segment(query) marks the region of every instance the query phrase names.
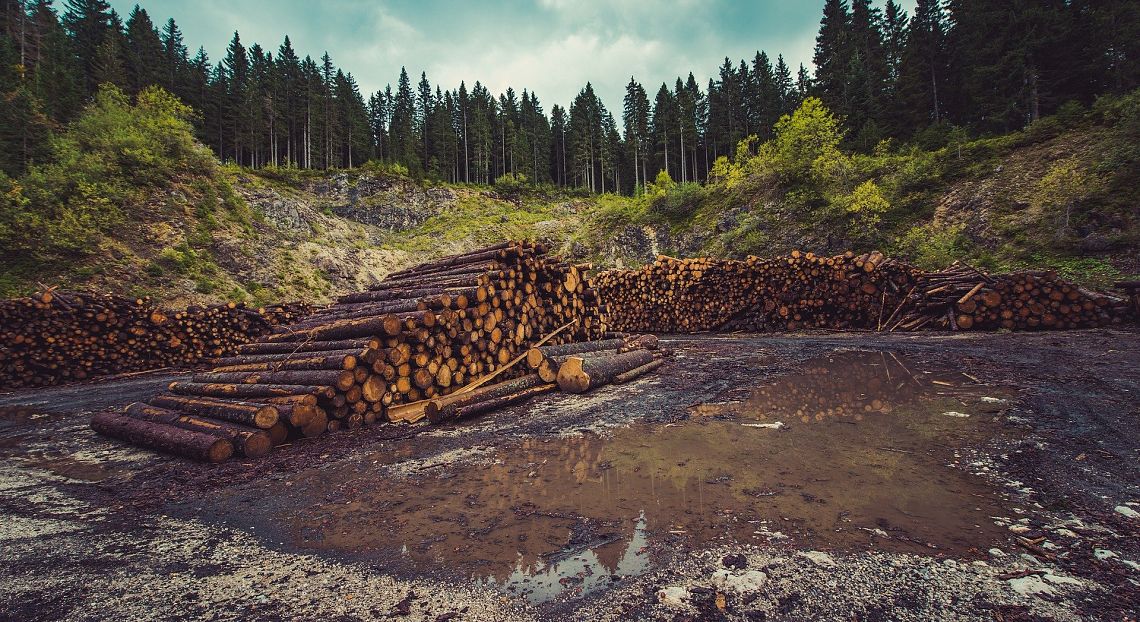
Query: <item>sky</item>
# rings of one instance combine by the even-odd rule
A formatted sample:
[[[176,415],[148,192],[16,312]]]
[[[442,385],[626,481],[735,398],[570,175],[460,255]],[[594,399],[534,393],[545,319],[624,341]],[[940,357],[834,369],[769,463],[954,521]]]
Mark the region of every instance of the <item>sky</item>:
[[[429,0],[197,0],[145,0],[139,3],[160,28],[170,16],[179,24],[192,55],[202,45],[214,63],[222,58],[235,29],[247,47],[255,42],[274,53],[287,33],[298,55],[319,58],[326,50],[337,66],[355,77],[365,97],[389,84],[395,88],[401,66],[406,66],[414,86],[423,70],[432,84],[448,89],[479,80],[496,95],[510,88],[535,91],[546,113],[556,103],[565,107],[589,80],[607,107],[618,114],[631,75],[644,85],[651,98],[663,81],[672,87],[677,77],[693,73],[703,89],[727,56],[736,64],[764,49],[774,61],[781,52],[794,73],[801,62],[809,67],[824,0],[509,0],[501,2]],[[138,0],[110,0],[111,6],[125,17]]]

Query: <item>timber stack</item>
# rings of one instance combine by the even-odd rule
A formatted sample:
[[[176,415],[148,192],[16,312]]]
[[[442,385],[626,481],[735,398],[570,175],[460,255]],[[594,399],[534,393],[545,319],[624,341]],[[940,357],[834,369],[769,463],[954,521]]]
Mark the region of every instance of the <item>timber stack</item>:
[[[955,330],[1020,330],[1090,328],[1120,324],[1132,315],[1126,300],[1093,292],[1062,280],[1053,272],[1022,272],[993,276],[960,263],[942,271],[928,273],[875,252],[859,255],[851,252],[829,258],[796,251],[787,256],[770,259],[750,257],[742,261],[659,257],[655,263],[641,269],[601,272],[594,281],[608,311],[603,319],[616,330],[655,332],[745,331],[818,329],[911,330],[932,329]]]
[[[889,330],[913,331],[923,329],[962,330],[1015,330],[1097,328],[1120,323],[1130,314],[1129,303],[1125,299],[1091,291],[1060,279],[1054,272],[1027,271],[1003,275],[990,275],[967,265],[956,263],[942,271],[924,274],[917,280],[913,293],[907,296],[890,323]]]
[[[859,255],[850,252],[830,258],[796,251],[787,256],[768,259],[749,257],[745,260],[677,259],[663,256],[641,270],[607,271],[596,275],[595,283],[608,308],[607,323],[617,331],[666,332],[797,330],[805,328],[844,329],[874,327],[882,311],[888,312],[901,301],[918,270],[888,259],[878,252]]]
[[[213,435],[230,444],[231,452],[253,458],[268,450],[263,436],[269,436],[269,445],[380,421],[438,421],[472,415],[547,391],[550,383],[532,381],[520,363],[532,345],[557,345],[600,337],[606,329],[600,319],[596,295],[583,276],[586,266],[565,263],[540,243],[509,242],[437,260],[391,274],[371,290],[344,296],[338,302],[257,341],[238,348],[237,354],[216,360],[214,369],[170,385],[168,393],[118,413],[101,413],[92,423],[98,432],[157,449],[214,462],[229,456],[200,436]]]
[[[233,303],[173,311],[158,308],[147,298],[128,298],[111,294],[61,291],[50,288],[28,297],[0,301],[0,389],[43,386],[107,375],[163,368],[192,366],[208,359],[235,353],[238,346],[269,333],[275,325],[291,322],[308,314],[307,305],[289,304],[253,309]]]

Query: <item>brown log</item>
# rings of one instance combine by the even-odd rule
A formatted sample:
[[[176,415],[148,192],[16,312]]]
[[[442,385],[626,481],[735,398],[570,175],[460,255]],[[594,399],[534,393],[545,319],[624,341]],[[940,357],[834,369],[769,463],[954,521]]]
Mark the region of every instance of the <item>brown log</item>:
[[[216,435],[193,431],[169,425],[142,421],[120,413],[100,412],[94,415],[91,422],[91,428],[100,434],[152,449],[196,460],[215,463],[223,462],[232,456],[234,449],[230,441]]]
[[[169,390],[174,393],[184,395],[194,395],[206,397],[223,397],[248,398],[271,397],[287,397],[305,395],[315,395],[319,397],[332,398],[336,393],[335,389],[330,386],[286,385],[210,383],[187,382],[175,381],[168,386]]]
[[[611,382],[613,384],[622,384],[631,381],[656,369],[664,364],[668,360],[664,358],[660,358],[625,372],[616,375]]]
[[[467,404],[456,409],[454,419],[464,419],[505,407],[557,389],[557,384],[549,383],[501,396],[489,398],[482,401]]]
[[[467,405],[510,394],[544,384],[540,377],[536,374],[532,374],[493,385],[489,385],[466,393],[455,393],[427,401],[424,407],[425,414],[432,423],[439,423],[450,418],[454,418],[460,408]]]
[[[150,399],[149,403],[156,406],[201,416],[219,419],[261,429],[269,429],[279,420],[279,407],[260,403],[233,401],[210,398],[161,394]]]
[[[268,454],[273,444],[268,433],[260,429],[227,422],[199,417],[186,413],[137,402],[127,406],[125,410],[126,415],[142,421],[170,425],[181,428],[215,435],[230,441],[239,452],[246,457],[257,458]]]
[[[570,393],[582,393],[609,383],[616,376],[651,362],[654,358],[651,352],[640,350],[608,357],[586,358],[575,356],[567,360],[560,368],[556,379],[561,390]]]
[[[333,386],[343,391],[351,387],[355,382],[355,376],[354,371],[344,370],[310,370],[306,371],[199,373],[193,376],[193,381],[199,383],[247,384],[268,385],[294,385]]]

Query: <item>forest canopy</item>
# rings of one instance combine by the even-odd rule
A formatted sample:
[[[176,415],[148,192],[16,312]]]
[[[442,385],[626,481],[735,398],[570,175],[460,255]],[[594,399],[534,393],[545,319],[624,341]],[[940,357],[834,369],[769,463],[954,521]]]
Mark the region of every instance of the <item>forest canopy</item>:
[[[817,97],[845,129],[842,147],[868,154],[885,140],[939,147],[952,133],[991,134],[1019,129],[1073,101],[1088,106],[1098,95],[1126,93],[1140,86],[1140,3],[1128,0],[919,0],[911,16],[892,0],[881,9],[869,0],[826,0],[813,58],[814,70],[789,67],[782,55],[759,51],[750,59],[726,59],[706,85],[690,74],[648,89],[631,76],[621,108],[608,108],[587,83],[569,105],[553,104],[547,114],[537,94],[524,87],[494,94],[479,82],[442,85],[403,70],[392,87],[364,95],[350,72],[336,66],[327,51],[318,58],[296,51],[287,35],[274,47],[245,42],[236,31],[222,59],[210,59],[203,48],[191,49],[173,17],[159,23],[138,5],[124,19],[103,0],[67,0],[57,7],[49,0],[3,0],[0,16],[0,146],[4,151],[3,171],[14,178],[52,157],[51,136],[79,117],[104,83],[132,97],[157,84],[191,107],[194,135],[220,159],[249,167],[343,168],[377,159],[402,166],[415,176],[453,182],[490,183],[506,174],[530,184],[552,184],[602,192],[634,193],[663,170],[677,182],[705,182],[721,156],[732,158],[740,142],[753,134],[761,140],[773,139],[777,122],[809,97]]]

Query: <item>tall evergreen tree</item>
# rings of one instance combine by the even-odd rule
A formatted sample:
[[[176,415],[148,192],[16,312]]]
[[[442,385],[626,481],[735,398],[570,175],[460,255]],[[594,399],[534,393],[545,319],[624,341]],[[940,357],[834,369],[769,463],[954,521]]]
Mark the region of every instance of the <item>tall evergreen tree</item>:
[[[910,20],[900,65],[896,99],[901,131],[906,135],[943,120],[942,98],[945,94],[947,69],[945,16],[940,0],[918,0],[914,15]]]
[[[846,0],[826,0],[813,58],[816,69],[814,82],[818,95],[832,111],[844,116],[850,112],[849,91],[850,84],[851,34],[851,17]]]
[[[135,5],[126,22],[126,67],[128,74],[128,84],[130,92],[135,93],[152,84],[163,84],[163,63],[165,55],[160,35],[145,9]]]
[[[82,66],[86,92],[89,94],[94,92],[98,85],[95,81],[95,66],[98,49],[103,43],[111,27],[111,6],[104,0],[65,0],[65,11],[63,15],[63,24],[71,37],[76,52]]]

